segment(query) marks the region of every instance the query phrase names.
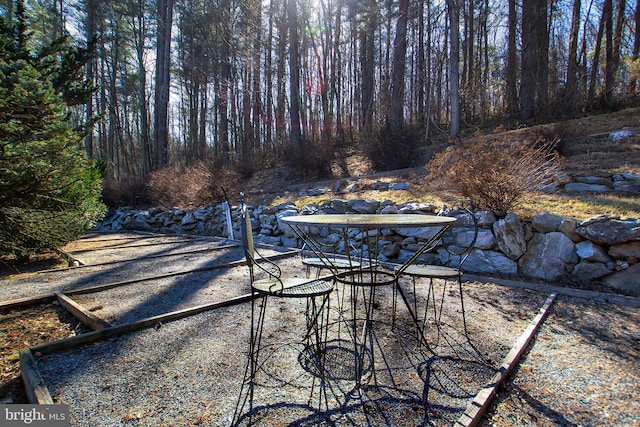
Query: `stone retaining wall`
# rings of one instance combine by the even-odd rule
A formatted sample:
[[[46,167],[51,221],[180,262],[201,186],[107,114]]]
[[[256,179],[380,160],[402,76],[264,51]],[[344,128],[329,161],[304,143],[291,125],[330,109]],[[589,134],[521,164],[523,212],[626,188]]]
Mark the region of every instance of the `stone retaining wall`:
[[[463,266],[466,272],[493,274],[519,274],[552,282],[570,278],[583,282],[598,281],[633,295],[640,296],[640,219],[621,220],[617,217],[599,216],[582,221],[545,213],[536,215],[530,222],[522,222],[513,212],[499,219],[490,211],[475,212],[480,228],[477,243]],[[257,242],[279,246],[301,247],[301,243],[289,227],[280,220],[289,215],[323,213],[411,213],[434,214],[440,209],[436,206],[416,203],[395,204],[391,201],[347,200],[335,199],[322,205],[308,205],[299,210],[292,204],[284,204],[272,207],[261,205],[250,209]],[[110,214],[97,228],[102,231],[135,230],[175,234],[188,234],[229,237],[225,211],[221,204],[193,210],[155,208],[147,210],[120,208]],[[427,228],[406,230],[386,230],[380,242],[380,257],[382,261],[399,262],[409,258],[427,232]],[[424,256],[423,262],[445,264],[451,263],[444,250],[436,250]],[[339,241],[343,235],[333,230],[318,229],[319,238],[330,244]],[[239,210],[233,207],[232,212],[234,237],[239,238]]]

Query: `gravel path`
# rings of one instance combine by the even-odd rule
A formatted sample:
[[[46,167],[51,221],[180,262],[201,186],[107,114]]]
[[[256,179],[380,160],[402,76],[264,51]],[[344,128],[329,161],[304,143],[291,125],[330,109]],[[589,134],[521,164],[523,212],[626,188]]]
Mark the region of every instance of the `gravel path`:
[[[346,426],[453,425],[479,390],[487,384],[512,346],[549,296],[545,292],[467,281],[464,289],[469,338],[464,337],[457,287],[446,288],[440,329],[435,327],[433,311],[429,311],[426,335],[429,347],[416,343],[415,330],[405,307],[399,304],[397,322],[390,322],[392,296],[389,288],[380,288],[376,297],[374,342],[363,387],[354,391],[353,347],[344,318],[338,316],[337,303],[344,294],[348,308],[350,293],[342,289],[332,296],[331,324],[328,337],[327,366],[329,381],[321,387],[298,342],[304,327],[304,301],[269,298],[263,354],[269,356],[256,379],[253,411],[245,406],[239,425],[319,425]],[[72,426],[149,425],[230,425],[245,372],[251,306],[250,302],[210,311],[107,340],[37,357],[37,365],[55,401],[70,404]],[[544,425],[608,425],[617,426],[640,425],[640,359],[640,309],[559,296],[529,349],[481,422],[483,426]],[[74,296],[74,300],[101,318],[116,325],[206,303],[222,301],[248,292],[247,267],[234,267],[141,281],[95,293]],[[208,252],[156,258],[12,278],[0,282],[0,299],[16,298],[16,290],[29,286],[23,294],[39,294],[56,289],[125,279],[241,258],[241,251],[227,248]],[[296,256],[277,261],[287,275],[304,275]],[[418,282],[415,298],[409,282],[402,283],[411,300],[426,301],[428,282]],[[436,283],[435,291],[442,296],[442,283]],[[319,406],[319,396],[327,397],[327,404]],[[162,244],[162,251],[172,251],[174,246]],[[184,248],[184,241],[172,242]],[[203,243],[194,239],[194,248]]]

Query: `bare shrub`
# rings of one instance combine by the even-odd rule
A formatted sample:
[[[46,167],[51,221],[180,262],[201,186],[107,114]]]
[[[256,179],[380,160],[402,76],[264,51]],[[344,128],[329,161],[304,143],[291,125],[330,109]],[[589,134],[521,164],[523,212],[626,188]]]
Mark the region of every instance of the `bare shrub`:
[[[171,166],[152,172],[149,176],[147,187],[152,201],[156,206],[171,207],[178,207],[201,206],[224,200],[223,188],[228,192],[238,192],[240,178],[239,173],[230,168],[214,166],[208,166],[201,163],[191,167]]]
[[[484,141],[480,140],[471,141],[450,146],[443,152],[436,154],[427,167],[430,182],[437,189],[451,191],[471,201],[477,208],[503,212],[510,211],[519,204],[526,193],[537,190],[556,181],[560,175],[560,156],[555,150],[556,141],[512,142],[501,140]]]

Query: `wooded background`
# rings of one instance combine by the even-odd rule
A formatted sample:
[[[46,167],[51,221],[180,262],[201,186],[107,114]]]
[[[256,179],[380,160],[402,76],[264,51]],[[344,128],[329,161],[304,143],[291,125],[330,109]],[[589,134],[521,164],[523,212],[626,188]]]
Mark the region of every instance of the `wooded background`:
[[[424,141],[436,132],[457,136],[463,128],[479,126],[501,119],[517,119],[524,123],[599,109],[612,109],[638,94],[640,34],[640,1],[612,0],[225,0],[17,0],[25,5],[34,44],[42,44],[69,33],[80,45],[95,39],[95,55],[85,73],[99,87],[88,105],[72,108],[72,117],[78,124],[96,115],[103,116],[84,143],[89,156],[106,158],[115,181],[137,177],[170,164],[194,165],[204,161],[221,167],[246,163],[268,165],[304,156],[309,146],[323,151],[351,144],[385,128],[392,141],[410,129]],[[13,20],[18,3],[14,0],[0,0],[0,13]]]

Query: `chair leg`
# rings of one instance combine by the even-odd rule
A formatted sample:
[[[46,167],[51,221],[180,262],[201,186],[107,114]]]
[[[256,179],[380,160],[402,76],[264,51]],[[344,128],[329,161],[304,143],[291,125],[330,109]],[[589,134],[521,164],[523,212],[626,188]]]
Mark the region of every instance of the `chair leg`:
[[[245,406],[249,404],[248,412],[250,415],[253,410],[253,404],[255,384],[255,378],[259,365],[259,354],[266,309],[267,299],[267,295],[261,297],[252,299],[248,358],[247,361],[241,387],[232,422],[232,426],[238,423],[243,412]],[[256,320],[255,314],[257,301],[260,299],[259,312]]]
[[[462,280],[460,275],[458,278],[459,291],[461,307],[463,323],[464,331],[466,337],[469,338],[468,330],[467,329],[466,316],[464,302],[463,293]]]
[[[319,385],[318,410],[322,410],[323,402],[325,409],[328,409],[328,397],[326,389],[326,347],[328,336],[330,293],[321,298],[321,302],[318,306],[315,296],[307,299],[307,323],[306,346],[312,352],[313,362],[318,375]],[[311,392],[310,403],[313,399],[316,379],[313,379]]]

